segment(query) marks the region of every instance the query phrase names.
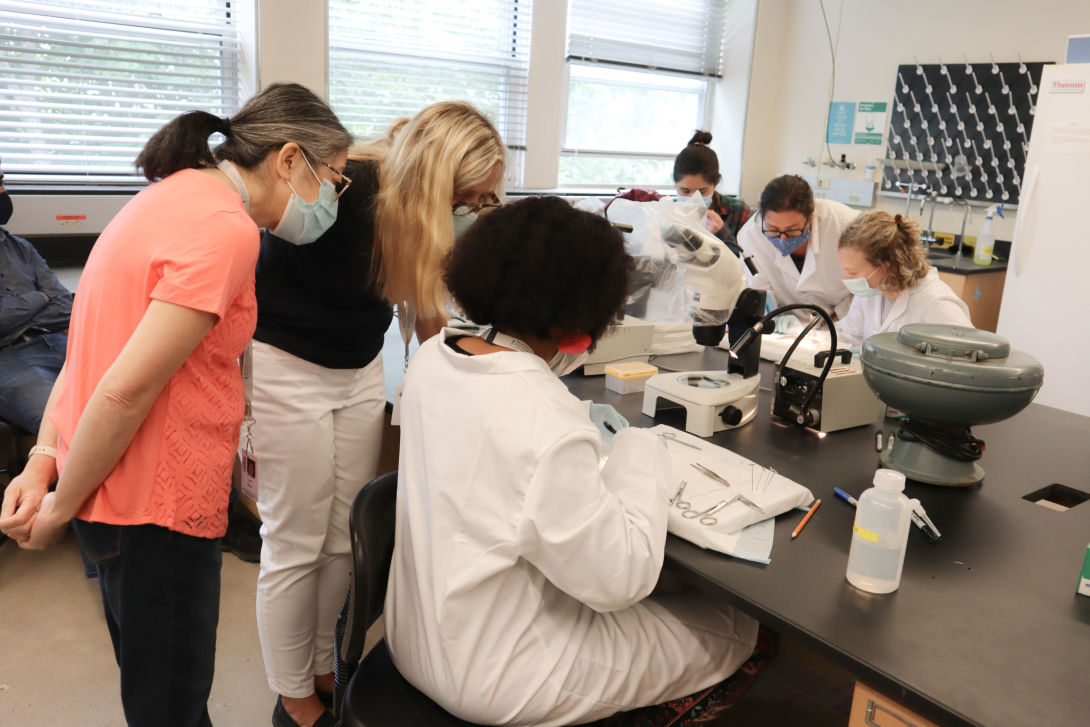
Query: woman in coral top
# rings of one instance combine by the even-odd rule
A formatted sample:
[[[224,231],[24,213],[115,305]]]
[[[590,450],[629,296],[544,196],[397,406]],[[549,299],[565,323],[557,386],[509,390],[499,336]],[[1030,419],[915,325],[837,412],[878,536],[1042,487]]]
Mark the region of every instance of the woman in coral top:
[[[24,473],[7,489],[0,526],[24,547],[42,549],[56,540],[71,519],[82,546],[97,565],[106,617],[121,675],[121,697],[129,726],[210,726],[207,703],[213,676],[220,587],[220,537],[224,534],[232,468],[244,411],[244,392],[237,360],[256,328],[254,273],[261,226],[300,244],[314,240],[335,220],[351,136],[325,102],[298,84],[274,84],[253,98],[230,120],[192,111],[171,121],[152,137],[135,162],[153,184],[134,197],[102,232],[87,262],[73,313],[67,360],[50,397],[35,453]],[[207,139],[216,131],[227,138],[212,154]],[[59,471],[56,493],[45,493]]]

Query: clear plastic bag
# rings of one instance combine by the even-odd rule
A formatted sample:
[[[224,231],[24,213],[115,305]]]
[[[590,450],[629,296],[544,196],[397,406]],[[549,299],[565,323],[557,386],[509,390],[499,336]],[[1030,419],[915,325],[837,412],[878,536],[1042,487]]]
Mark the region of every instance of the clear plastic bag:
[[[658,202],[660,221],[660,244],[667,258],[675,267],[678,284],[682,290],[684,311],[695,326],[710,326],[724,324],[730,316],[742,291],[747,287],[744,264],[717,238],[705,229],[706,210],[702,203],[678,202],[664,198]]]
[[[657,203],[651,202],[637,202],[620,198],[611,203],[608,210],[608,219],[612,222],[630,225],[635,229],[630,233],[625,233],[626,247],[635,260],[635,270],[626,305],[626,314],[653,323],[692,323],[685,309],[685,297],[678,281],[676,266],[668,259],[661,241],[661,217]]]

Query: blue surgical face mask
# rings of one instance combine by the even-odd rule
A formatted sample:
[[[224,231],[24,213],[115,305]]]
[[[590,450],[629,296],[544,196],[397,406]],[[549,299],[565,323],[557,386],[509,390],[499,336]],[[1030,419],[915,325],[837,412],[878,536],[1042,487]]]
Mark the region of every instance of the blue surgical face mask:
[[[869,284],[869,279],[882,268],[876,268],[871,274],[865,277],[851,278],[842,281],[851,294],[860,297],[871,297],[880,294],[880,289],[872,288]]]
[[[453,218],[454,236],[456,240],[462,236],[477,219],[479,213],[473,212],[465,214],[453,214]]]
[[[809,228],[797,237],[782,239],[778,236],[766,236],[770,243],[785,257],[791,254],[810,240],[811,232]]]
[[[299,196],[288,181],[292,194],[279,223],[272,232],[276,236],[286,241],[299,245],[312,243],[324,234],[336,221],[339,205],[333,183],[319,178],[304,156],[304,160],[311,172],[320,183],[320,190],[318,198],[314,203],[308,203]]]
[[[706,196],[702,196],[703,203],[706,208],[710,208],[712,204],[714,197],[714,192]]]

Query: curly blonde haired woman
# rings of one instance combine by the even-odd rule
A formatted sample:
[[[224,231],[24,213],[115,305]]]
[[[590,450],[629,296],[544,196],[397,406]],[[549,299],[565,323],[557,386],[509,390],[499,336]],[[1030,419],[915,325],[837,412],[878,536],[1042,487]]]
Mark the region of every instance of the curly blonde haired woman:
[[[875,333],[894,332],[911,323],[942,323],[972,327],[968,307],[938,275],[928,263],[925,250],[920,240],[920,225],[914,220],[882,211],[861,214],[844,231],[839,239],[838,255],[845,274],[844,284],[854,296],[847,317],[835,323],[838,338],[850,346],[856,346]]]
[[[407,306],[417,314],[417,334],[422,342],[444,326],[447,297],[440,266],[456,235],[455,204],[465,211],[494,198],[505,168],[506,148],[491,122],[469,103],[445,102],[428,106],[411,119],[397,119],[384,137],[353,147],[340,185],[339,215],[333,226],[313,243],[297,245],[266,232],[257,267],[258,324],[254,338],[253,445],[259,473],[258,507],[263,521],[261,563],[257,596],[258,626],[270,688],[280,695],[272,720],[277,727],[289,727],[334,724],[322,703],[332,688],[333,627],[349,581],[350,551],[348,512],[355,495],[376,474],[386,400],[381,350],[394,305]]]

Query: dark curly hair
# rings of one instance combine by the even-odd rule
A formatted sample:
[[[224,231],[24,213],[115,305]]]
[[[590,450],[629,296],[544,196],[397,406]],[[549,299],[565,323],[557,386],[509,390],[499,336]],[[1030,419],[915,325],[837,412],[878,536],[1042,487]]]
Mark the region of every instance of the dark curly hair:
[[[623,311],[633,263],[625,248],[623,235],[602,217],[574,209],[568,202],[556,197],[530,197],[504,206],[478,219],[455,243],[445,262],[445,284],[456,302],[473,322],[549,340],[555,330],[588,334],[595,344],[610,330]]]

